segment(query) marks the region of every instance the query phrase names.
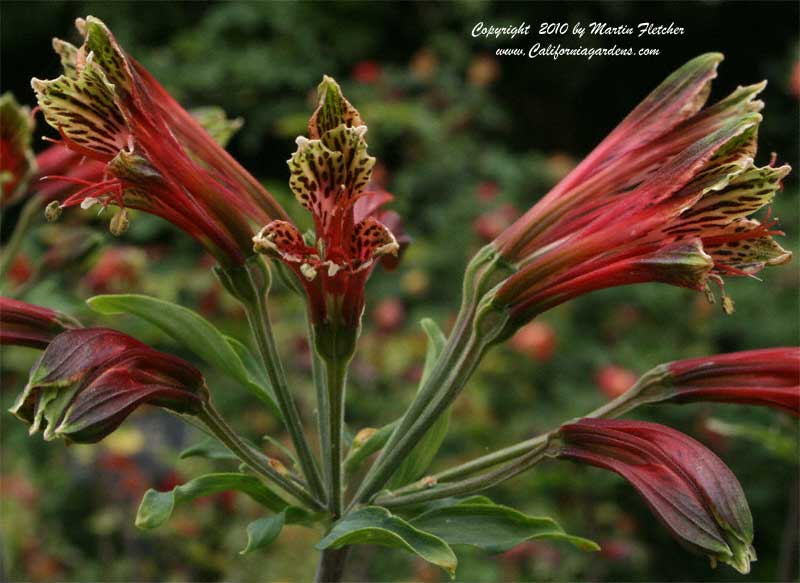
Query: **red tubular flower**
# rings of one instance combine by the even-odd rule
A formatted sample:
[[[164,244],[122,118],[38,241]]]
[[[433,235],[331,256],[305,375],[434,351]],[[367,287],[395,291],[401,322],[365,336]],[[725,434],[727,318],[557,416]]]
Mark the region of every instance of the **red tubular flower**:
[[[0,296],[0,345],[16,345],[37,348],[46,348],[54,337],[68,329],[81,327],[78,323],[70,317],[50,309],[10,298]]]
[[[102,328],[67,330],[55,337],[32,369],[28,384],[10,411],[31,425],[30,434],[43,428],[45,440],[63,437],[75,442],[88,443],[98,441],[116,429],[133,410],[142,404],[152,404],[182,413],[195,413],[199,411],[207,394],[203,378],[200,372],[182,359],[160,352],[120,332]]]
[[[390,229],[378,219],[380,206],[392,198],[387,192],[366,192],[375,159],[367,154],[367,144],[364,136],[367,130],[355,108],[344,98],[338,85],[332,78],[325,77],[319,87],[320,103],[310,120],[308,128],[309,138],[297,137],[297,150],[288,162],[291,172],[290,185],[298,201],[312,213],[317,240],[309,243],[292,223],[280,220],[269,223],[253,239],[256,251],[277,257],[293,270],[303,284],[309,298],[312,320],[318,328],[324,326],[354,330],[358,328],[364,305],[364,286],[376,262],[387,255],[397,255],[400,245]],[[397,223],[397,216],[384,214],[382,218]]]
[[[100,20],[90,17],[75,21],[85,43],[79,48],[57,39],[53,45],[61,57],[65,74],[52,81],[31,80],[47,122],[59,131],[66,146],[71,150],[106,166],[100,181],[66,178],[85,187],[62,202],[62,207],[116,204],[124,210],[112,222],[112,231],[123,231],[127,224],[124,206],[140,209],[168,220],[198,240],[225,266],[241,265],[252,253],[250,220],[260,222],[285,216],[279,206],[202,128],[198,121],[182,109],[150,75],[121,49],[110,32]]]
[[[584,419],[565,426],[559,430],[560,442],[557,452],[558,457],[582,462],[613,471],[628,480],[643,497],[653,512],[679,542],[692,551],[707,555],[715,566],[716,561],[727,563],[743,574],[748,573],[756,554],[751,545],[753,537],[752,517],[740,484],[729,468],[714,454],[695,440],[673,429],[653,423],[598,419]]]
[[[6,206],[17,200],[24,190],[36,167],[31,145],[31,139],[34,123],[29,109],[19,105],[11,93],[5,93],[0,98],[0,207]]]
[[[773,240],[774,220],[762,223],[747,217],[772,201],[790,167],[754,166],[761,102],[755,99],[765,83],[739,88],[728,97],[702,110],[722,55],[707,54],[690,61],[650,94],[603,142],[557,186],[494,241],[493,245],[516,272],[498,287],[493,304],[509,308],[511,320],[518,323],[575,296],[612,286],[655,281],[706,291],[709,277],[721,284],[720,275],[754,275],[766,266],[786,263],[792,255]],[[732,303],[725,297],[725,311],[732,311]]]
[[[664,381],[670,386],[671,395],[666,401],[682,403],[701,401],[713,401],[771,406],[800,417],[800,347],[782,347],[738,352],[672,362],[666,365],[669,376]]]

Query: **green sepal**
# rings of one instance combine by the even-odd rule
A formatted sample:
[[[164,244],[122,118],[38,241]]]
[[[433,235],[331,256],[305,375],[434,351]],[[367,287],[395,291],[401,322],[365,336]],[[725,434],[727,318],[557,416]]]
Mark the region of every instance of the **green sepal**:
[[[167,492],[161,492],[151,489],[145,493],[137,513],[135,524],[140,529],[150,529],[158,527],[168,520],[177,506],[197,498],[227,491],[238,491],[246,494],[254,500],[267,508],[276,512],[282,512],[288,505],[282,498],[270,490],[257,478],[250,475],[238,473],[216,473],[198,477]]]

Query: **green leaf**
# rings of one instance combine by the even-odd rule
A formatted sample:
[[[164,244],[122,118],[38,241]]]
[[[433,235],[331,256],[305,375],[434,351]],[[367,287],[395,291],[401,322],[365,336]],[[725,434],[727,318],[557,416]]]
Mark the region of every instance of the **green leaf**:
[[[89,307],[96,312],[107,316],[125,313],[138,317],[153,325],[169,336],[182,346],[193,352],[207,363],[225,373],[246,387],[252,393],[269,407],[276,416],[280,417],[279,409],[271,393],[257,382],[241,358],[240,353],[250,352],[243,345],[226,337],[210,322],[194,311],[170,302],[148,296],[136,294],[121,294],[117,295],[98,295],[86,300]]]
[[[399,517],[393,515],[385,508],[370,506],[356,511],[346,516],[335,524],[330,532],[316,545],[316,549],[338,548],[353,544],[373,544],[390,547],[401,548],[443,568],[454,578],[457,565],[457,559],[452,550],[441,538],[418,529]]]
[[[175,508],[179,505],[197,498],[227,491],[235,490],[246,494],[259,503],[276,512],[284,510],[288,504],[281,498],[266,487],[260,480],[253,476],[239,473],[216,473],[202,476],[176,487],[172,490],[167,492],[159,492],[150,488],[145,494],[138,510],[135,522],[136,526],[143,529],[150,529],[158,527],[170,517]]]
[[[449,428],[449,423],[452,409],[448,408],[427,431],[424,436],[405,459],[387,484],[388,489],[395,489],[420,478],[429,467],[445,438]],[[425,380],[432,371],[446,343],[446,337],[434,321],[426,318],[421,321],[421,325],[428,338],[428,342],[425,362],[420,387],[424,385]]]
[[[185,459],[193,457],[200,457],[215,460],[238,460],[239,458],[232,453],[222,444],[214,438],[207,438],[201,442],[184,449],[179,455],[179,459]]]
[[[433,319],[425,318],[419,322],[428,339],[426,354],[423,370],[420,383],[420,389],[433,369],[439,356],[444,348],[446,341],[446,337]]]
[[[281,512],[274,515],[265,517],[250,523],[247,527],[247,545],[239,554],[244,555],[258,549],[269,545],[278,537],[285,523],[285,512]]]
[[[564,540],[585,551],[597,551],[600,547],[592,541],[567,534],[553,519],[545,517],[531,517],[511,508],[486,502],[479,498],[448,507],[433,509],[418,516],[410,521],[414,526],[440,537],[449,544],[475,546],[492,553],[504,552],[526,541],[541,538]]]

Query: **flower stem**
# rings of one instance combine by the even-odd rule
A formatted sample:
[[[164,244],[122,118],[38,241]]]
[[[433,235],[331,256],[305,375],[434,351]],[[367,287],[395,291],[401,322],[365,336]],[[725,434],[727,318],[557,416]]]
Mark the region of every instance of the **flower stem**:
[[[315,583],[337,583],[342,580],[347,558],[350,548],[348,546],[338,549],[326,549],[321,552],[315,579]]]
[[[0,282],[7,283],[7,275],[10,268],[20,249],[25,237],[33,223],[34,217],[41,211],[42,202],[40,198],[34,195],[29,198],[25,203],[22,209],[10,238],[3,250],[2,256],[0,259]]]
[[[316,350],[312,348],[311,353],[312,377],[315,389],[317,406],[317,413],[318,433],[320,448],[320,452],[325,452],[327,446],[330,442],[329,426],[330,406],[328,400],[328,394],[326,382],[325,364],[320,357]],[[314,335],[313,327],[309,316],[307,316],[307,331],[309,339],[313,339]],[[330,483],[330,477],[328,468],[328,464],[323,464],[323,472],[326,483]]]
[[[351,508],[356,504],[366,502],[379,491],[439,416],[444,413],[463,388],[492,342],[493,338],[478,333],[474,328],[476,313],[481,299],[505,272],[508,268],[490,244],[483,248],[470,263],[465,274],[462,305],[453,330],[435,366],[395,429],[375,464],[371,467],[354,498]]]
[[[424,478],[377,499],[376,504],[391,501],[391,505],[397,505],[397,499],[409,499],[411,494],[427,491],[436,494],[450,491],[444,489],[443,483],[454,483],[447,485],[460,494],[471,492],[468,488],[482,485],[491,473],[476,477],[474,481],[468,480],[458,480],[511,460],[520,460],[533,452],[540,450],[557,430],[552,431],[504,448]],[[586,414],[582,418],[615,418],[641,405],[656,402],[669,395],[668,387],[662,390],[667,369],[662,365],[652,369],[640,377],[635,385],[623,394],[606,404]],[[431,487],[436,485],[442,486],[435,490]],[[513,477],[517,473],[513,473],[505,478]],[[495,484],[502,480],[493,479]],[[455,495],[450,492],[442,495]]]
[[[247,443],[243,442],[222,417],[209,400],[203,407],[199,417],[216,438],[220,440],[224,445],[252,470],[263,479],[273,482],[285,491],[307,506],[315,510],[324,510],[324,505],[288,476],[283,474],[269,464],[270,459],[254,451]]]
[[[430,487],[426,490],[397,495],[390,494],[379,496],[375,499],[375,504],[387,507],[393,507],[420,503],[451,496],[470,494],[484,490],[512,478],[525,471],[539,462],[546,456],[547,446],[546,441],[522,456],[490,472],[471,477],[460,481]]]
[[[276,346],[266,305],[266,296],[270,281],[269,272],[258,257],[250,259],[243,267],[217,268],[216,272],[224,287],[242,303],[270,383],[274,391],[283,418],[294,445],[303,474],[312,494],[320,500],[326,499],[319,469],[304,434],[299,412],[289,390],[285,373]]]
[[[327,430],[328,438],[322,454],[326,464],[326,477],[328,481],[328,497],[329,507],[334,519],[338,519],[342,514],[343,502],[342,459],[342,448],[344,424],[345,389],[348,361],[340,359],[325,360],[326,377],[327,413]]]
[[[266,311],[266,305],[263,296],[254,302],[246,302],[244,306],[250,326],[267,372],[287,428],[291,436],[303,474],[314,496],[324,499],[324,490],[319,470],[304,434],[298,410],[289,390],[283,368],[277,350],[268,315]]]

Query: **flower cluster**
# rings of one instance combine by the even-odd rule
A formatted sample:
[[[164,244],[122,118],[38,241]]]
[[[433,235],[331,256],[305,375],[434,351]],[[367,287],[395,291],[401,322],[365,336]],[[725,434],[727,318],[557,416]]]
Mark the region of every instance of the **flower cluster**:
[[[125,334],[105,328],[69,329],[53,338],[31,371],[28,384],[10,411],[29,424],[31,434],[42,428],[46,440],[63,437],[75,442],[96,442],[115,430],[129,414],[141,404],[152,404],[182,413],[194,413],[199,411],[206,397],[207,390],[201,373],[186,361],[158,351]]]
[[[319,104],[308,123],[308,137],[297,137],[297,149],[288,162],[291,174],[290,186],[300,204],[310,211],[314,219],[315,235],[307,238],[290,222],[282,220],[270,221],[253,239],[256,251],[279,258],[299,277],[308,295],[312,319],[316,327],[358,329],[363,310],[365,283],[377,261],[399,254],[400,243],[386,223],[399,227],[397,216],[380,210],[381,205],[391,200],[389,193],[368,190],[375,159],[367,154],[366,127],[357,110],[345,99],[338,84],[326,76],[319,86]]]
[[[703,109],[721,54],[707,54],[692,60],[665,80],[572,172],[492,243],[515,272],[496,289],[493,304],[507,308],[516,325],[558,304],[587,292],[618,285],[655,281],[709,292],[709,278],[721,284],[721,275],[753,276],[766,266],[784,264],[792,256],[771,237],[780,233],[769,218],[762,223],[748,216],[771,202],[790,166],[756,166],[754,162],[762,102],[755,99],[765,83],[742,87],[715,104]],[[725,311],[732,311],[732,302],[723,294]]]
[[[559,431],[558,457],[582,462],[616,472],[630,482],[643,497],[652,510],[679,542],[691,550],[709,556],[713,565],[717,560],[729,564],[742,573],[749,572],[750,564],[756,557],[752,547],[753,533],[752,517],[742,488],[730,469],[714,454],[695,440],[673,429],[653,423],[602,419],[583,419],[563,426]]]
[[[97,179],[60,177],[84,187],[62,202],[61,207],[115,204],[122,209],[112,218],[112,232],[119,233],[126,229],[129,219],[124,207],[139,209],[162,217],[194,237],[225,266],[240,265],[252,253],[250,241],[252,230],[250,223],[285,217],[282,209],[260,185],[230,157],[193,116],[184,110],[144,68],[122,50],[111,33],[100,20],[90,17],[75,22],[85,41],[79,48],[56,38],[54,48],[61,58],[65,74],[52,81],[32,80],[45,120],[60,133],[64,145],[71,151],[103,165],[103,175]]]

